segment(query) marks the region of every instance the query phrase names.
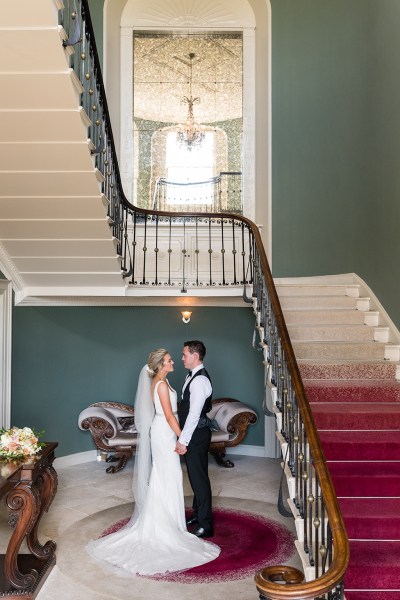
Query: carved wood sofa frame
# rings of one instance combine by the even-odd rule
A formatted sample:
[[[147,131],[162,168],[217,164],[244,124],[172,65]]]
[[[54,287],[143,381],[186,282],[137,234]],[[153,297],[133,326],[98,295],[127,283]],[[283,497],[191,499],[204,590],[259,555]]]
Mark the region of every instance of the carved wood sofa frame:
[[[134,424],[134,407],[116,402],[98,402],[91,405],[80,413],[78,423],[80,429],[90,431],[95,445],[98,451],[107,455],[107,462],[118,461],[116,465],[110,466],[105,470],[109,473],[116,473],[124,468],[128,459],[132,456],[136,448],[137,434]],[[257,423],[258,417],[255,411],[240,401],[230,398],[220,398],[213,400],[212,409],[207,415],[218,423],[219,431],[213,431],[209,451],[214,457],[218,465],[228,468],[235,466],[233,462],[225,458],[226,448],[234,447],[241,443],[245,436],[249,425]]]

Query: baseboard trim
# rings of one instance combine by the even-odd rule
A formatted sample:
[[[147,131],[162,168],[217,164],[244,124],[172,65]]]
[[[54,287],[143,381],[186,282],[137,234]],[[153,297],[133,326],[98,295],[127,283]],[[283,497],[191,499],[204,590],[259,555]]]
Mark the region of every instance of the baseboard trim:
[[[226,451],[227,454],[238,455],[250,456],[255,457],[265,457],[265,450],[263,446],[246,445],[244,444],[242,445],[238,445],[237,447],[227,448]]]
[[[90,451],[82,452],[68,455],[61,457],[56,458],[54,462],[54,468],[63,468],[85,463],[88,462],[95,462],[97,459],[97,450],[92,450]]]
[[[90,462],[95,462],[97,459],[97,451],[95,450],[72,454],[56,458],[54,462],[54,468],[64,468]],[[227,454],[250,456],[257,457],[265,457],[265,451],[263,446],[245,445],[240,445],[233,448],[227,448]]]

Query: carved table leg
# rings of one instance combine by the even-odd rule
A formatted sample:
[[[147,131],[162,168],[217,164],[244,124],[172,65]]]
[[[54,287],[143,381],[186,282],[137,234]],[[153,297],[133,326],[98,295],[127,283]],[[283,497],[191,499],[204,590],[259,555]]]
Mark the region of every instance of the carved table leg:
[[[4,568],[4,574],[13,587],[17,589],[27,589],[32,587],[35,583],[38,577],[38,572],[34,569],[30,569],[29,573],[23,574],[19,571],[17,563],[17,558],[20,547],[23,540],[27,534],[32,528],[39,511],[40,503],[37,490],[33,488],[27,483],[20,483],[9,492],[6,498],[7,505],[11,510],[9,521],[14,530],[10,539],[5,557]]]
[[[129,451],[121,451],[116,454],[116,459],[119,461],[117,465],[108,467],[106,470],[107,473],[115,473],[120,471],[123,470],[126,464],[128,459],[132,456],[132,450],[127,450]],[[108,459],[107,462],[109,462]]]
[[[27,537],[27,544],[30,551],[33,555],[40,559],[47,559],[55,554],[56,544],[53,540],[48,540],[43,546],[38,540],[38,527],[43,513],[47,511],[53,500],[57,489],[57,474],[52,466],[48,466],[41,474],[38,478],[36,484],[39,491],[40,504],[39,509],[38,516],[35,523]]]

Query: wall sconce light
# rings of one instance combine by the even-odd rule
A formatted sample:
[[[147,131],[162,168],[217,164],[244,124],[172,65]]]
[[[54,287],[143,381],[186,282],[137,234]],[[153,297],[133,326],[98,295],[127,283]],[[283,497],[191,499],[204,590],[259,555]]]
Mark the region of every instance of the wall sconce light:
[[[191,318],[192,312],[190,311],[181,311],[182,316],[182,320],[185,324],[189,323]]]

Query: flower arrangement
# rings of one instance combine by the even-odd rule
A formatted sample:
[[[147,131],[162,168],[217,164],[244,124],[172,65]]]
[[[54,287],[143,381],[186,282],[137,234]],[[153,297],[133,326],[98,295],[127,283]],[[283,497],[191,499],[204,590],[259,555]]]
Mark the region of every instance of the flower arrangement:
[[[44,432],[37,433],[28,427],[21,428],[13,427],[7,430],[0,428],[0,459],[9,459],[16,460],[25,458],[37,454],[45,443],[39,441],[38,439]]]

